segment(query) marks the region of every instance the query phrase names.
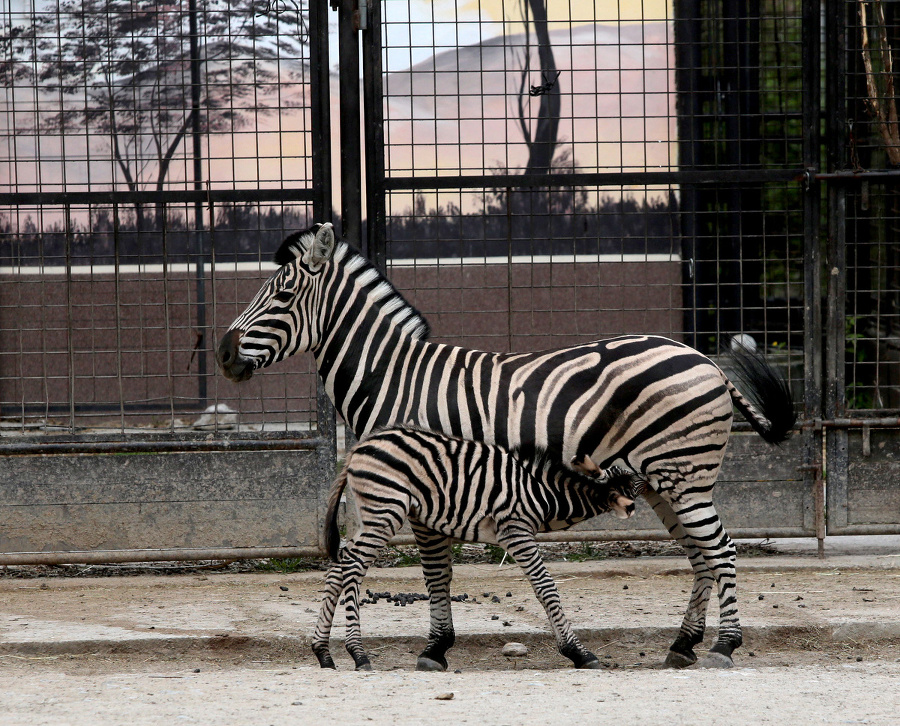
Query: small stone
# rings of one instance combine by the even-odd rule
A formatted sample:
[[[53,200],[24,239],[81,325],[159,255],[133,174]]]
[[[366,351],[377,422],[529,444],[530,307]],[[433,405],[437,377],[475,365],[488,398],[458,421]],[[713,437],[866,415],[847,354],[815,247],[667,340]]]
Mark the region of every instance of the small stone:
[[[289,588],[287,586],[281,585],[280,588],[281,591],[285,592],[289,591]]]
[[[524,606],[517,606],[516,609],[517,612],[521,612],[524,611]]]
[[[505,657],[512,658],[522,658],[527,656],[529,652],[528,648],[524,644],[516,642],[508,642],[503,647],[501,652]]]
[[[295,701],[290,704],[293,706],[298,706],[303,705],[303,702],[301,701]]]
[[[862,656],[857,656],[856,659],[857,662],[862,662],[863,660]]]
[[[751,657],[756,657],[756,655],[754,651],[751,651],[747,654]]]
[[[628,590],[629,588],[627,584],[623,586],[623,590]]]
[[[453,672],[456,674],[460,674],[463,672],[459,669],[457,669]]]
[[[499,620],[499,616],[495,614],[491,616],[491,620]]]
[[[500,598],[496,595],[494,595],[491,599],[492,602],[495,603],[500,603]]]
[[[513,624],[509,621],[504,621],[502,626],[509,627]]]
[[[758,599],[759,600],[761,601],[764,600],[764,596],[763,594],[759,594]]]
[[[640,658],[641,657],[645,657],[646,655],[646,653],[642,651],[642,652],[639,653]]]
[[[194,670],[193,668],[193,673],[200,673],[202,669],[196,668]]]
[[[507,592],[506,595],[507,598],[512,597],[512,593],[511,592]]]
[[[453,700],[454,696],[454,693],[450,692],[448,693],[442,693],[436,696],[434,700],[447,700],[445,701]]]
[[[484,592],[483,595],[484,598],[488,598],[490,595],[490,593],[488,592]]]
[[[774,610],[775,609],[778,609],[779,606],[776,604],[772,606]]]

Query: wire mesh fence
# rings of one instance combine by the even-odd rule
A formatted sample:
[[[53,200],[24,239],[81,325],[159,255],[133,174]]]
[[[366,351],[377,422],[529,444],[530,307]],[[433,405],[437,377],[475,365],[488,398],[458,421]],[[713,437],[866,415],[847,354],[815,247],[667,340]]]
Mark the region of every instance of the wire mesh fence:
[[[217,377],[212,352],[216,338],[274,269],[271,254],[286,234],[308,224],[328,179],[318,179],[312,144],[316,107],[308,10],[298,4],[222,3],[193,0],[166,4],[85,0],[78,2],[4,2],[0,8],[3,141],[0,178],[0,410],[5,432],[113,432],[219,430],[255,431],[316,428],[317,391],[309,360],[295,361],[258,383],[240,389]]]
[[[766,2],[753,7],[709,2],[578,7],[509,1],[476,7],[433,7],[423,17],[415,1],[382,5],[385,186],[383,245],[391,278],[411,294],[441,339],[497,350],[530,350],[571,344],[622,333],[652,333],[677,338],[715,356],[737,336],[776,358],[802,398],[805,323],[803,309],[805,232],[802,187],[796,180],[804,172],[803,37],[801,2]]]

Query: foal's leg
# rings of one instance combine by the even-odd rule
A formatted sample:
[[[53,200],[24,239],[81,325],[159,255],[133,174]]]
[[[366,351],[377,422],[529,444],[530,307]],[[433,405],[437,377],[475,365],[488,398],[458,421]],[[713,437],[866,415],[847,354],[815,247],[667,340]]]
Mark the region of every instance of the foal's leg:
[[[693,648],[703,641],[709,597],[715,579],[708,567],[702,553],[687,535],[669,503],[650,487],[645,487],[644,496],[670,534],[685,550],[694,574],[694,579],[691,597],[678,634],[665,660],[667,667],[683,668],[694,664],[698,660]]]
[[[326,577],[326,588],[316,626],[312,644],[312,649],[321,667],[335,669],[335,665],[329,650],[329,642],[334,614],[339,595],[343,587],[343,572],[341,563],[334,563],[329,570]]]
[[[584,648],[576,637],[562,611],[559,594],[556,585],[541,558],[535,541],[533,531],[524,526],[513,523],[498,524],[498,542],[522,568],[529,579],[536,595],[546,612],[557,641],[558,648],[563,655],[572,660],[576,668],[596,669],[600,667],[599,661],[595,655]]]
[[[353,659],[357,670],[372,670],[370,661],[362,643],[359,616],[359,586],[369,567],[385,544],[392,538],[403,521],[399,517],[387,516],[375,521],[375,513],[363,511],[361,507],[360,519],[363,523],[352,542],[341,551],[341,562],[343,574],[343,587],[341,595],[341,602],[345,607],[347,620],[346,649]]]
[[[411,521],[411,526],[415,535],[421,558],[421,563],[430,601],[430,625],[427,645],[417,660],[416,671],[447,671],[446,651],[455,643],[455,633],[452,621],[450,593],[450,585],[452,577],[452,567],[450,551],[450,538],[426,528],[415,521]]]

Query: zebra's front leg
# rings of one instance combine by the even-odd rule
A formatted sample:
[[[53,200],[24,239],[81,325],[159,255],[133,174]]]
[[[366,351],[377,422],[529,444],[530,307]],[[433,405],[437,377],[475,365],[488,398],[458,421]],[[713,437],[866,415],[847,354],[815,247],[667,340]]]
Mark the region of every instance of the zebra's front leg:
[[[334,563],[326,575],[326,587],[312,642],[312,649],[321,667],[326,668],[336,669],[329,647],[330,634],[338,598],[343,587],[343,571],[341,563]]]
[[[450,538],[426,528],[419,523],[411,520],[411,525],[419,549],[424,577],[429,594],[430,608],[430,621],[428,641],[426,647],[418,657],[416,671],[446,671],[448,667],[446,653],[455,643],[455,633],[452,620],[450,592],[450,585],[452,577],[452,567],[450,545]]]
[[[561,653],[572,661],[576,668],[589,669],[600,669],[600,662],[594,654],[584,648],[573,631],[562,610],[559,593],[554,581],[542,560],[535,541],[534,531],[522,526],[508,523],[502,525],[498,524],[498,542],[523,569],[531,584],[536,596],[544,608],[556,638],[558,648]]]
[[[646,486],[644,493],[646,499],[669,533],[684,548],[693,571],[694,578],[691,597],[678,634],[669,651],[665,660],[666,667],[683,668],[693,665],[698,660],[694,648],[703,641],[709,597],[715,579],[707,566],[704,556],[687,535],[670,504],[651,488]]]

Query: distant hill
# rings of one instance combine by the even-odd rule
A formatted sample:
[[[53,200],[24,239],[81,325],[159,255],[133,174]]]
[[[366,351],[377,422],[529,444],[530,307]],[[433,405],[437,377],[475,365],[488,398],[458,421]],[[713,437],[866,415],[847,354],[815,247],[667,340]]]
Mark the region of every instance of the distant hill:
[[[637,170],[667,168],[676,166],[675,90],[670,23],[589,24],[551,31],[561,99],[560,143],[569,149],[578,170]],[[525,48],[524,34],[490,39],[478,44],[445,51],[406,70],[387,74],[384,83],[387,106],[385,135],[390,151],[386,165],[394,175],[422,174],[451,173],[476,174],[498,167],[511,170],[524,167],[528,154],[519,125],[517,108]],[[542,84],[533,34],[531,71],[527,85]],[[533,115],[537,113],[539,98],[526,99]]]

